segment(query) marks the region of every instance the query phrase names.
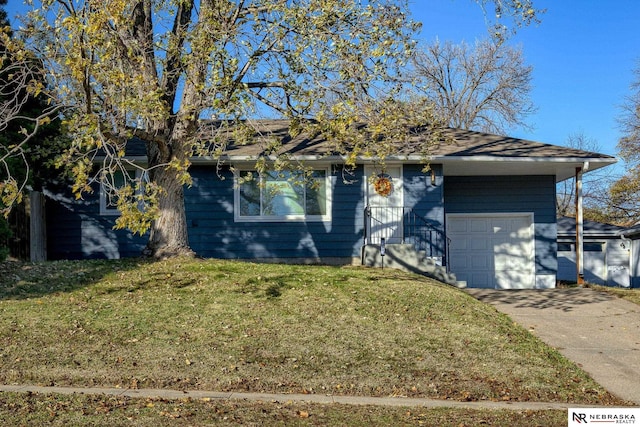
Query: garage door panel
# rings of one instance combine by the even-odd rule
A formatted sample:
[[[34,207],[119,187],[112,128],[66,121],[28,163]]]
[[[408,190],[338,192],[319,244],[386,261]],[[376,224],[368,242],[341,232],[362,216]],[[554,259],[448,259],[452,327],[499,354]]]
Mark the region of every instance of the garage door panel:
[[[524,262],[530,258],[529,256],[531,252],[531,246],[525,242],[516,241],[512,244],[505,242],[500,242],[493,245],[495,257],[496,259],[504,257],[507,257],[513,261],[513,258],[520,259]]]
[[[585,280],[591,283],[600,284],[604,284],[606,280],[605,277],[605,251],[598,252],[594,251],[589,252],[584,252],[583,259],[584,266],[583,267]]]
[[[510,221],[509,221],[505,219],[492,219],[491,222],[491,227],[494,233],[494,234],[501,233],[509,233],[512,229]]]
[[[464,219],[451,219],[450,223],[447,224],[451,232],[456,233],[465,233],[468,231],[467,228],[467,223]]]
[[[530,276],[527,272],[511,271],[496,271],[496,289],[530,289],[534,287],[530,280]]]
[[[485,220],[481,220],[480,219],[476,220],[473,220],[469,221],[469,231],[473,233],[486,233],[489,229],[489,225]]]
[[[490,257],[485,254],[470,254],[469,258],[471,259],[470,267],[474,269],[490,270],[492,267],[492,261]]]
[[[492,274],[485,272],[486,273],[479,272],[469,275],[469,279],[466,280],[468,285],[472,283],[474,288],[494,288],[494,278]]]
[[[451,240],[449,244],[450,251],[463,251],[469,249],[469,241],[466,239],[456,239],[455,241]]]
[[[535,271],[532,215],[520,215],[488,214],[479,216],[475,215],[458,215],[447,218],[447,236],[450,240],[450,268],[460,280],[466,280],[468,286],[504,289],[535,288]]]
[[[508,270],[513,269],[514,263],[514,255],[507,253],[496,253],[494,259],[494,265],[496,270]]]
[[[480,237],[470,236],[467,240],[467,249],[473,250],[475,251],[480,250],[485,251],[492,247],[491,242],[486,239],[486,237]]]
[[[450,257],[450,267],[453,269],[457,269],[461,271],[464,271],[470,267],[470,266],[467,261],[468,259],[466,256],[452,255]]]

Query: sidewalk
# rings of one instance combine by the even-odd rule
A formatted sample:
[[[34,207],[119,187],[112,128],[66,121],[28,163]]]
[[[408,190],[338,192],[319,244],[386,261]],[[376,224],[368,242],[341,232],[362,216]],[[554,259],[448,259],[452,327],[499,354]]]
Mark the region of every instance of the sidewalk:
[[[161,389],[129,389],[107,388],[53,387],[22,385],[0,385],[0,392],[27,392],[44,394],[48,393],[69,394],[89,394],[98,395],[121,396],[136,398],[161,398],[170,400],[189,398],[197,400],[206,399],[226,401],[236,400],[272,402],[297,402],[327,404],[366,405],[437,408],[442,407],[452,408],[508,410],[546,410],[550,409],[563,410],[570,408],[593,407],[593,405],[581,405],[568,403],[542,402],[504,402],[484,401],[466,402],[447,400],[395,397],[369,397],[302,394],[278,394],[201,391],[197,390],[185,391]]]
[[[597,382],[612,393],[623,399],[640,404],[640,306],[620,298],[587,288],[527,290],[506,290],[466,289],[468,293],[481,301],[491,304],[499,311],[509,315],[513,320],[529,330],[543,341],[552,346],[583,369]]]

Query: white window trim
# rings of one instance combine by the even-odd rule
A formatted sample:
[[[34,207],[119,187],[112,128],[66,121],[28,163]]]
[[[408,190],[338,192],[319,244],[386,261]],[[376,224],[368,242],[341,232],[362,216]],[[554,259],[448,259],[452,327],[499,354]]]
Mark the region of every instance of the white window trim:
[[[118,216],[122,214],[116,207],[109,207],[107,201],[108,195],[104,188],[105,187],[100,183],[100,191],[99,195],[100,207],[100,216]],[[137,180],[144,176],[145,172],[139,169],[135,169],[135,176]],[[133,170],[128,169],[128,172],[133,172]]]
[[[331,222],[332,218],[332,203],[333,185],[335,178],[331,173],[331,168],[328,166],[314,166],[312,170],[321,170],[325,171],[326,205],[326,215],[292,215],[270,216],[263,216],[259,215],[253,216],[244,216],[240,215],[240,185],[238,181],[240,174],[251,171],[255,172],[255,168],[248,167],[244,168],[238,168],[234,173],[234,221],[237,222],[302,222]]]

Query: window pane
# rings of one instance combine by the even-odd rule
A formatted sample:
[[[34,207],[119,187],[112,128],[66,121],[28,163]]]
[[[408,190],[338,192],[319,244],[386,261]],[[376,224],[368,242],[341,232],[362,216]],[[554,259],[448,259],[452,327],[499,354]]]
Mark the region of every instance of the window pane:
[[[255,174],[253,174],[253,179],[247,181],[240,185],[240,216],[256,216],[260,215],[260,187]],[[251,174],[249,172],[243,173],[242,177],[246,179]]]
[[[326,172],[323,170],[313,171],[312,180],[306,185],[306,211],[307,215],[326,215],[327,208],[326,191]]]
[[[122,188],[125,184],[125,178],[124,173],[120,170],[118,170],[113,173],[113,179],[112,184],[114,189],[118,190]],[[106,209],[115,210],[117,205],[117,196],[110,191],[108,191],[106,195]]]
[[[602,252],[603,250],[603,244],[601,243],[585,243],[584,242],[583,247],[584,252]]]
[[[124,173],[120,170],[114,172],[113,177],[114,186],[119,189],[125,185],[125,178]]]
[[[303,203],[304,199],[304,188],[298,181],[297,177],[289,172],[280,172],[272,171],[265,174],[265,186],[263,196],[263,215],[272,216],[299,215],[304,215]]]
[[[296,171],[268,171],[258,178],[258,173],[254,171],[247,171],[241,172],[239,177],[241,182],[237,188],[239,198],[238,215],[242,217],[290,217],[304,218],[306,216],[322,216],[327,214],[327,186],[326,182],[327,174],[326,170],[315,170],[305,180],[305,173]]]

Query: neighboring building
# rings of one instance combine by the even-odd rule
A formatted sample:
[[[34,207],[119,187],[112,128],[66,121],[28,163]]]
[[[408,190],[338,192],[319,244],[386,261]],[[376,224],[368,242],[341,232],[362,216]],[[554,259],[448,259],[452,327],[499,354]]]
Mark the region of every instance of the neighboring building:
[[[630,287],[635,288],[640,288],[640,226],[637,225],[627,229],[621,233],[621,237],[625,243],[629,243],[630,245],[629,257]]]
[[[184,190],[190,245],[200,257],[334,263],[364,262],[375,265],[380,254],[366,249],[379,248],[383,237],[387,245],[409,244],[431,262],[455,274],[458,280],[472,287],[507,288],[554,288],[557,279],[555,190],[556,183],[574,176],[578,167],[593,170],[615,163],[615,158],[606,155],[513,138],[468,131],[450,129],[445,132],[452,141],[434,146],[428,159],[431,171],[423,172],[425,158],[411,150],[425,136],[417,135],[412,142],[386,161],[386,170],[378,170],[371,159],[359,159],[356,169],[345,174],[342,156],[325,155],[329,143],[319,138],[289,137],[286,121],[269,121],[262,124],[283,140],[283,150],[313,169],[313,185],[300,185],[275,173],[262,176],[263,187],[252,181],[236,185],[239,177],[251,172],[256,158],[262,154],[258,145],[234,146],[229,149],[221,168],[217,159],[192,158],[193,186]],[[48,258],[114,258],[137,255],[142,249],[146,240],[111,228],[118,213],[101,199],[99,189],[79,202],[62,189],[49,189],[48,216]]]
[[[583,220],[583,277],[586,282],[601,285],[623,287],[631,287],[631,260],[632,246],[636,244],[626,237],[627,228],[587,220]],[[557,277],[559,281],[576,282],[577,277],[576,256],[576,223],[575,218],[561,217],[557,219],[558,235],[558,270]]]

